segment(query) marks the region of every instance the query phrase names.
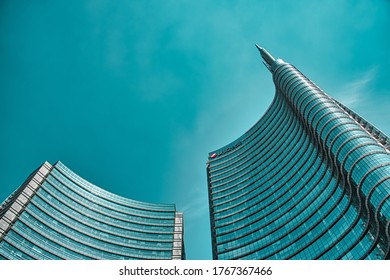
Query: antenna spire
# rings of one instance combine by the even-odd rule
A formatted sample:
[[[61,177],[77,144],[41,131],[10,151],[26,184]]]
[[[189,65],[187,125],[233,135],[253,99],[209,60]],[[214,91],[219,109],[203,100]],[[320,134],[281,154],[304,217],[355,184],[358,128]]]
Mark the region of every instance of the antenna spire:
[[[259,50],[260,54],[263,59],[263,63],[270,72],[271,70],[271,66],[272,64],[275,60],[265,49],[261,47],[257,44],[255,44],[256,48]]]

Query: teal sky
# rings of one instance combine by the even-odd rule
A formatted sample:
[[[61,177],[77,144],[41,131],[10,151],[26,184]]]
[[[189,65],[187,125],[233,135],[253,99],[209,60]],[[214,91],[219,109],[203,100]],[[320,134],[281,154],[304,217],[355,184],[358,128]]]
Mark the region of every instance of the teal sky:
[[[293,64],[327,93],[352,109],[390,136],[390,35],[390,2],[385,0],[275,1],[129,1],[84,1],[2,0],[0,7],[0,201],[4,200],[36,168],[46,160],[52,163],[60,160],[80,176],[101,187],[117,194],[141,201],[175,203],[178,210],[184,212],[186,251],[188,259],[211,259],[208,205],[205,165],[208,152],[227,144],[243,134],[260,118],[272,101],[274,90],[271,75],[262,64],[255,43],[264,47],[273,55]]]

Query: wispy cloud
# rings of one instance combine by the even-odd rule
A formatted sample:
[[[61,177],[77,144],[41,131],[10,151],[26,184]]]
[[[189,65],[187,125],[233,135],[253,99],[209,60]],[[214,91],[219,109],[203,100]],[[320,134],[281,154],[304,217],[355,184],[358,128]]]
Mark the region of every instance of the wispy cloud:
[[[183,208],[184,209],[179,209],[182,211],[187,215],[185,216],[186,220],[191,220],[192,223],[196,220],[200,219],[204,219],[209,216],[208,207],[209,209],[207,198],[207,194],[204,192],[198,189],[191,193],[187,203]]]
[[[371,85],[377,74],[377,67],[372,67],[362,74],[356,79],[344,85],[341,91],[337,95],[339,100],[345,105],[351,107],[356,107],[363,104],[368,96],[371,92]]]

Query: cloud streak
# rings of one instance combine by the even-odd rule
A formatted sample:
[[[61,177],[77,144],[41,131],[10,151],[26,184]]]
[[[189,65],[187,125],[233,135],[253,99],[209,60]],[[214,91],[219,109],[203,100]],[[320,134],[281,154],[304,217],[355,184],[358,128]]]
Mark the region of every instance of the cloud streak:
[[[372,83],[375,79],[377,74],[377,67],[372,67],[362,74],[356,79],[352,81],[345,84],[342,89],[337,95],[339,100],[345,105],[349,107],[357,107],[363,104],[368,96],[372,91]]]

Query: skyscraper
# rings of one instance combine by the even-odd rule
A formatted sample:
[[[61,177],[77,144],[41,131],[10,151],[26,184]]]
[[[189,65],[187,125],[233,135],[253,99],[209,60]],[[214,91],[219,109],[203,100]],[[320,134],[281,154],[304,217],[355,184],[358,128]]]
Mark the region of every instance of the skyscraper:
[[[6,199],[0,207],[0,259],[151,259],[184,259],[183,232],[183,226],[182,213],[176,211],[174,205],[145,203],[125,198],[106,191],[90,183],[77,175],[60,162],[53,165],[45,162],[42,166],[32,173],[22,185],[11,195]]]
[[[390,237],[390,139],[360,116],[329,96],[293,66],[280,59],[275,59],[264,49],[257,46],[266,67],[272,74],[276,90],[274,98],[269,108],[256,124],[234,142],[208,154],[207,171],[213,254],[213,259],[389,259]]]

